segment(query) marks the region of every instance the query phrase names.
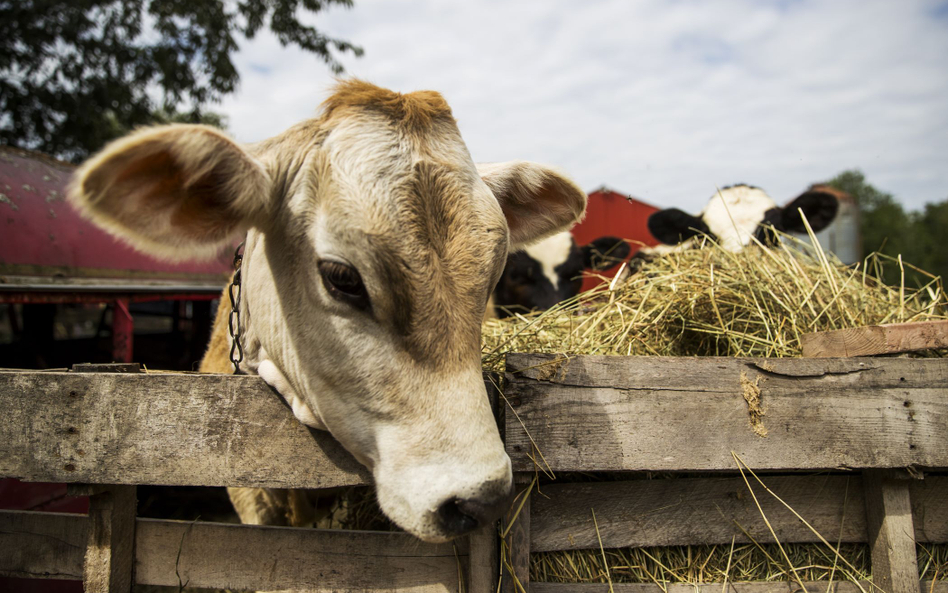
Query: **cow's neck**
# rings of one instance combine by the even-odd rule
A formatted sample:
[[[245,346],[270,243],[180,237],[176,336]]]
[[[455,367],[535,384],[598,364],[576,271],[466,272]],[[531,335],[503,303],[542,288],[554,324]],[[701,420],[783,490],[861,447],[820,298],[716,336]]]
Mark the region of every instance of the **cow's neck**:
[[[280,395],[293,411],[294,415],[305,425],[326,431],[325,425],[318,416],[304,400],[302,396],[287,378],[276,362],[272,360],[263,346],[255,329],[254,320],[250,313],[250,301],[255,298],[252,290],[248,290],[248,285],[253,286],[254,282],[246,282],[252,273],[270,273],[262,267],[267,265],[262,249],[259,248],[260,235],[251,229],[247,237],[241,272],[243,278],[241,288],[242,292],[239,305],[240,333],[244,358],[239,368],[245,373],[258,375],[275,391]]]

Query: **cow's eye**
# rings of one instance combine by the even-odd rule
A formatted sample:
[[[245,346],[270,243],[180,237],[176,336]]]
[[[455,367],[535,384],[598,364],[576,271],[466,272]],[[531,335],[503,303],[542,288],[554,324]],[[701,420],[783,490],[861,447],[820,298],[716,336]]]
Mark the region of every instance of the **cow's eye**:
[[[359,309],[368,309],[370,302],[366,289],[360,275],[356,269],[348,265],[337,262],[324,260],[318,263],[318,268],[325,288],[334,298],[347,303]]]

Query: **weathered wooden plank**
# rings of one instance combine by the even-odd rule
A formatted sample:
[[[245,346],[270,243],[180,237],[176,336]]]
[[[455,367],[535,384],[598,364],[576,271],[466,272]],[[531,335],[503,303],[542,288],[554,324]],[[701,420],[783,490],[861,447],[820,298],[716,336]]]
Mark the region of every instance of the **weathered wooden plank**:
[[[604,548],[714,544],[729,544],[733,536],[738,543],[750,542],[750,537],[761,544],[774,541],[742,478],[708,478],[664,479],[546,485],[533,502],[531,517],[531,548],[534,552],[558,550],[590,549],[599,548],[590,509],[595,509]],[[861,476],[819,475],[815,476],[762,476],[764,483],[802,516],[828,541],[867,542],[863,486]],[[910,482],[916,538],[920,542],[948,542],[948,477],[935,476]],[[811,543],[820,540],[783,505],[751,479],[755,494],[781,543]]]
[[[83,572],[84,591],[91,593],[127,593],[133,584],[134,552],[137,500],[135,486],[112,485],[101,488],[89,497],[88,531]]]
[[[627,583],[613,584],[611,589],[609,584],[543,583],[532,583],[530,593],[607,593],[611,590],[616,593],[801,593],[799,585],[795,582],[782,581],[778,582],[728,582],[725,588],[723,583],[705,583],[699,584],[683,583],[665,584],[639,583],[631,584]],[[862,593],[875,590],[868,581],[860,581],[859,585],[848,581],[827,582],[817,581],[804,582],[807,591],[811,593]],[[924,593],[948,593],[948,581],[922,581],[919,585]]]
[[[0,575],[8,577],[54,579],[82,580],[84,555],[87,542],[89,521],[86,515],[24,511],[0,511]]]
[[[889,593],[919,593],[916,548],[909,486],[911,482],[905,477],[893,476],[894,472],[883,470],[871,470],[863,472],[863,479],[866,507],[868,541],[871,549],[872,577],[874,585]]]
[[[467,586],[466,593],[495,593],[499,572],[498,563],[499,557],[498,534],[498,524],[496,523],[484,527],[471,534],[468,539],[469,556],[467,566],[462,568],[466,574]]]
[[[458,563],[466,564],[468,557],[467,543],[427,544],[407,534],[272,527],[158,520],[138,518],[136,522],[135,541],[135,579],[138,584],[176,586],[186,583],[193,587],[248,589],[305,588],[309,591],[343,591],[350,590],[439,592],[460,590]],[[91,520],[83,515],[18,511],[0,511],[0,575],[31,578],[81,579],[83,575],[83,557]]]
[[[948,348],[948,320],[878,325],[804,334],[801,339],[804,357],[839,357],[875,355],[941,348]]]
[[[467,550],[463,544],[426,544],[407,534],[252,526],[139,519],[136,540],[136,579],[139,584],[257,590],[296,589],[318,592],[361,590],[382,591],[453,592],[460,590],[458,563],[467,563]]]
[[[510,354],[507,359],[506,397],[518,415],[508,414],[506,424],[507,447],[516,472],[534,469],[532,438],[554,471],[607,471],[646,470],[667,471],[736,470],[734,452],[753,469],[793,469],[880,468],[913,466],[948,467],[948,361],[937,359],[759,359],[579,356],[570,359],[550,354]]]
[[[326,432],[312,431],[298,422],[282,401],[259,377],[247,376],[157,373],[137,374],[0,372],[0,409],[5,410],[5,421],[0,424],[0,475],[34,481],[171,485],[294,487],[323,488],[371,483],[369,473]]]
[[[507,534],[504,539],[505,557],[501,580],[501,593],[530,593],[530,584],[531,522],[532,487],[533,474],[514,474],[514,485],[518,494],[511,508],[505,516],[502,524]]]

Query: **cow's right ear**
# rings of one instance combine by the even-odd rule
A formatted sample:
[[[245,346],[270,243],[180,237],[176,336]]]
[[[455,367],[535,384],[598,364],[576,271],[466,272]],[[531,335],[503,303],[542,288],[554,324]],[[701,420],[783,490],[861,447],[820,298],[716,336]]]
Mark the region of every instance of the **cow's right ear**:
[[[263,164],[219,131],[211,127],[196,125],[172,125],[141,130],[112,143],[82,166],[75,174],[68,191],[70,202],[86,217],[141,251],[169,260],[210,258],[263,216],[267,208],[272,184]]]
[[[478,172],[499,203],[507,220],[512,251],[569,228],[581,219],[585,212],[587,196],[572,180],[552,168],[525,161],[476,165]]]
[[[839,206],[837,198],[830,193],[811,188],[796,198],[783,208],[781,221],[783,230],[799,233],[806,233],[806,227],[800,214],[801,210],[815,233],[824,229],[835,219]]]
[[[647,225],[650,232],[659,242],[669,245],[676,245],[699,234],[709,234],[710,230],[701,218],[696,217],[676,208],[672,208],[655,212],[648,218]]]

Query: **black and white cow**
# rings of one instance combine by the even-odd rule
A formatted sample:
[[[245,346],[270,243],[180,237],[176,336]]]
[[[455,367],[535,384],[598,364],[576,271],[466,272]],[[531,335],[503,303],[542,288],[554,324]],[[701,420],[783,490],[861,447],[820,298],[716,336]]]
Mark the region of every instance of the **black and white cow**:
[[[570,232],[561,232],[519,251],[510,254],[503,272],[493,294],[494,308],[498,317],[504,318],[518,312],[522,313],[534,310],[545,310],[578,294],[581,289],[584,270],[604,271],[620,263],[630,254],[629,244],[620,238],[608,236],[601,237],[579,248]]]
[[[801,211],[815,233],[822,230],[834,220],[838,210],[838,199],[830,193],[812,187],[784,207],[780,207],[760,188],[744,184],[739,184],[721,188],[710,200],[705,208],[697,217],[675,208],[655,212],[648,218],[648,227],[653,236],[663,244],[654,248],[642,248],[637,256],[644,259],[669,251],[666,246],[674,246],[679,249],[690,247],[698,235],[706,235],[718,242],[726,251],[737,252],[750,244],[754,238],[766,245],[775,245],[778,237],[771,229],[788,233],[806,233]]]

